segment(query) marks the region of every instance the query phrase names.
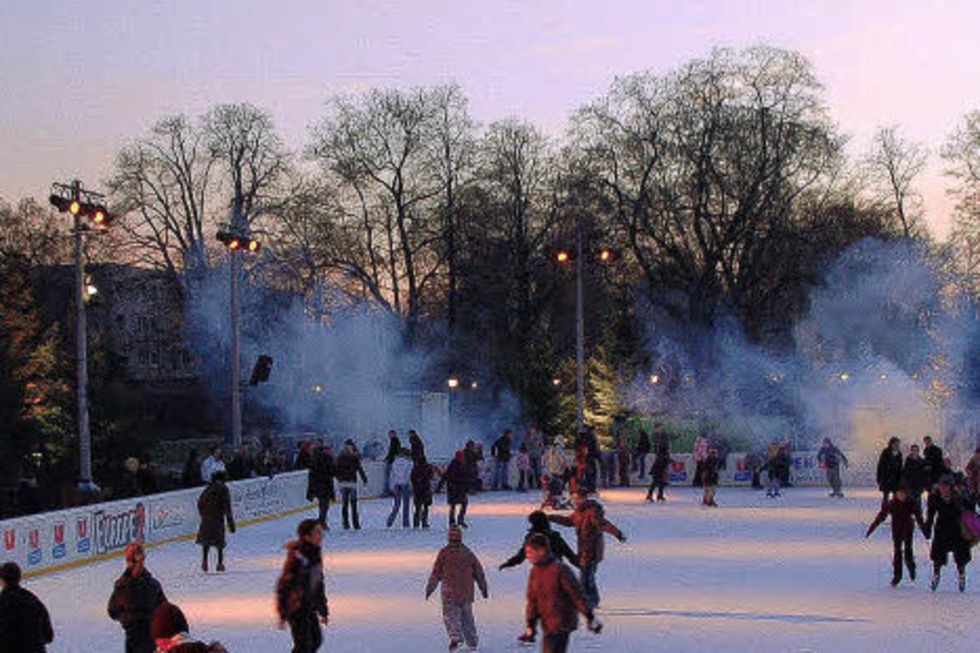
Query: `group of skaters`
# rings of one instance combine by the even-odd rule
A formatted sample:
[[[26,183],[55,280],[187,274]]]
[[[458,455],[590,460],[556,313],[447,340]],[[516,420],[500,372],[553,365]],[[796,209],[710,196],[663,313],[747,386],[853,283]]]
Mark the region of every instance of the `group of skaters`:
[[[935,592],[940,582],[942,569],[952,554],[957,571],[957,586],[962,593],[966,587],[966,567],[972,559],[971,548],[980,540],[980,519],[975,511],[980,497],[980,446],[961,471],[954,470],[950,459],[928,435],[923,440],[923,449],[913,442],[904,455],[900,439],[893,436],[880,454],[876,470],[876,480],[882,495],[881,509],[867,530],[866,537],[870,536],[883,521],[890,516],[893,551],[891,586],[897,586],[903,580],[903,565],[912,581],[916,581],[916,564],[913,546],[915,527],[919,527],[925,539],[930,542],[930,559],[933,565],[930,589]],[[924,493],[927,497],[925,519],[923,515],[922,503]]]

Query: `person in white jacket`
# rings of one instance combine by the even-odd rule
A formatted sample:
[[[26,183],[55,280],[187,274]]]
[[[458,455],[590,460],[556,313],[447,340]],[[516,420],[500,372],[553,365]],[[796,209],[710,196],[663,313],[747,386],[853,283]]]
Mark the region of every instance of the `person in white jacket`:
[[[413,463],[410,449],[401,448],[393,461],[389,477],[390,489],[393,495],[393,508],[387,519],[387,527],[391,528],[401,507],[402,513],[402,524],[404,528],[410,528],[409,515],[409,507],[411,495],[411,474],[413,467]]]
[[[210,455],[205,459],[201,465],[201,474],[202,480],[206,485],[211,482],[213,474],[218,471],[227,472],[222,456],[222,451],[220,447],[215,446],[210,449]]]

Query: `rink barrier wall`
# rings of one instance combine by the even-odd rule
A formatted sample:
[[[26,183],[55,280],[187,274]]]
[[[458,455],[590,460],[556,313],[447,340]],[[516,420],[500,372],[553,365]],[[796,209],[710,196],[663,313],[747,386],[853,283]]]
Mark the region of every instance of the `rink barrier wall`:
[[[142,541],[148,548],[196,537],[200,521],[196,503],[203,489],[199,487],[0,521],[0,534],[3,538],[0,561],[13,561],[20,565],[26,578],[120,557],[131,542]],[[306,501],[307,471],[285,473],[269,478],[259,478],[228,482],[237,527],[243,527],[314,509],[315,504]],[[381,496],[383,489],[384,463],[365,462],[364,466],[369,482],[360,486],[364,499]],[[283,537],[287,539],[294,534],[290,532]]]
[[[126,546],[140,540],[149,547],[195,538],[199,524],[197,500],[204,488],[194,488],[0,521],[0,534],[3,538],[0,560],[18,562],[27,577],[64,570],[121,556]],[[228,483],[237,527],[243,527],[311,510],[316,506],[306,500],[307,471],[300,471]],[[791,481],[795,486],[825,485],[825,470],[818,465],[816,452],[794,452],[791,456]],[[750,486],[752,473],[745,464],[745,453],[728,455],[725,469],[720,471],[720,484],[730,486]],[[873,486],[873,461],[848,457],[857,463],[841,471],[845,486]],[[369,482],[361,487],[362,499],[380,498],[384,489],[384,462],[365,461],[364,466]],[[691,454],[673,454],[669,474],[671,485],[690,485],[695,467]],[[489,489],[495,463],[488,459],[479,467],[484,486]],[[634,471],[630,478],[634,485],[649,484],[649,473],[641,480]],[[517,472],[512,463],[509,468],[510,486],[517,487]],[[644,468],[648,472],[655,456],[649,454]],[[442,470],[444,462],[433,462]]]

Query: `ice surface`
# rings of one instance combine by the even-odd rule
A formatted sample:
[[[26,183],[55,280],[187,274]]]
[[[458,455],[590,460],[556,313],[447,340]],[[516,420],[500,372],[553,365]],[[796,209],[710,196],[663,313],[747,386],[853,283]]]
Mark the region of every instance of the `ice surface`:
[[[721,488],[718,509],[701,508],[691,488],[670,488],[668,504],[643,504],[643,489],[609,490],[600,494],[609,518],[630,537],[625,545],[607,537],[606,560],[598,570],[605,630],[599,637],[581,630],[573,637],[572,650],[636,651],[857,652],[977,651],[975,622],[980,606],[975,586],[962,595],[955,589],[955,574],[949,566],[937,593],[928,591],[928,546],[919,535],[916,539],[919,581],[889,588],[891,545],[887,523],[866,541],[862,534],[876,512],[878,493],[852,490],[845,499],[833,500],[818,488],[788,489],[780,500],[750,489]],[[444,495],[439,495],[431,531],[417,532],[383,528],[388,500],[363,502],[361,532],[342,532],[336,525],[340,511],[333,507],[325,557],[332,623],[326,630],[325,653],[417,653],[446,650],[437,594],[428,602],[423,599],[423,589],[435,554],[446,538]],[[170,543],[148,551],[148,568],[160,579],[169,598],[185,610],[194,633],[201,639],[222,641],[231,653],[290,650],[289,633],[276,629],[272,594],[283,555],[283,545],[292,535],[301,515],[246,527],[230,537],[227,573],[205,575],[199,568],[199,549],[190,542]],[[517,550],[526,527],[524,516],[535,507],[539,494],[487,493],[473,497],[465,540],[487,568],[491,599],[478,599],[475,610],[481,639],[480,652],[523,650],[514,641],[522,629],[526,566],[498,572],[497,565]],[[26,586],[40,596],[52,613],[57,638],[49,651],[79,653],[123,650],[123,630],[106,616],[105,605],[122,560],[115,560],[26,581]],[[563,529],[573,547],[575,533]]]

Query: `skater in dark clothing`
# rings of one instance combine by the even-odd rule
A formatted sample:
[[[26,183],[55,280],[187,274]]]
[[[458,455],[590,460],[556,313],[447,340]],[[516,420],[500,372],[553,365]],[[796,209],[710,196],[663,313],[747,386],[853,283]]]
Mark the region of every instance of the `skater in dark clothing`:
[[[0,593],[0,646],[2,650],[14,653],[45,653],[47,644],[53,642],[54,634],[48,611],[42,602],[31,592],[20,585],[22,575],[20,567],[16,563],[8,562],[0,566],[0,582],[2,586]]]
[[[315,519],[307,519],[300,522],[297,531],[299,539],[287,544],[287,556],[276,588],[277,608],[281,628],[289,624],[294,644],[292,653],[313,653],[319,649],[322,643],[321,623],[326,626],[330,618],[325,588],[321,549],[324,537],[324,530]]]
[[[409,441],[409,445],[411,453],[411,458],[413,462],[420,458],[425,458],[426,455],[424,442],[415,430],[408,430]]]
[[[314,450],[312,462],[308,476],[308,485],[306,497],[308,501],[316,500],[318,504],[318,521],[324,529],[328,529],[327,521],[330,504],[336,500],[334,485],[334,459],[330,449],[321,443]]]
[[[900,483],[903,466],[903,460],[900,448],[900,439],[896,437],[891,437],[887,446],[880,454],[876,471],[876,482],[883,496],[882,503],[885,504]]]
[[[576,497],[577,506],[570,516],[552,514],[547,517],[552,523],[575,528],[577,539],[578,557],[580,568],[580,576],[582,588],[589,606],[594,609],[599,606],[600,598],[596,579],[597,569],[604,557],[604,533],[609,533],[622,542],[626,542],[626,536],[613,524],[605,519],[603,506],[597,501],[580,492]]]
[[[966,566],[972,559],[969,542],[964,538],[961,529],[961,516],[966,506],[963,497],[954,490],[952,480],[948,477],[943,477],[937,484],[937,490],[931,493],[928,502],[928,513],[925,527],[932,539],[930,557],[933,563],[933,574],[930,586],[934,592],[939,585],[941,568],[947,563],[949,553],[953,554],[958,573],[958,585],[961,592],[965,591],[966,581]]]
[[[709,449],[708,455],[702,463],[702,477],[703,493],[702,504],[711,507],[717,507],[718,505],[715,500],[719,478],[719,466],[720,462],[718,450],[713,447]]]
[[[520,642],[535,642],[537,625],[540,621],[542,632],[541,653],[566,653],[571,635],[578,627],[578,613],[586,617],[589,630],[597,634],[601,632],[603,624],[596,617],[584,594],[583,589],[570,569],[564,565],[550,552],[548,537],[539,533],[531,536],[525,547],[526,559],[532,563],[532,570],[528,577],[525,632],[519,637]]]
[[[910,498],[922,509],[922,496],[926,489],[930,487],[929,477],[924,458],[920,455],[918,445],[912,444],[909,448],[909,452],[904,461],[900,484],[904,484],[908,490]]]
[[[358,478],[366,485],[368,480],[363,468],[360,457],[352,440],[345,440],[344,449],[335,462],[335,476],[342,500],[342,518],[344,531],[349,529],[353,523],[353,529],[357,530],[361,528],[359,519],[357,486]]]
[[[226,649],[218,642],[213,642],[206,644],[190,636],[187,620],[180,608],[166,601],[158,607],[152,616],[151,633],[156,645],[155,653],[227,653]]]
[[[630,487],[631,459],[632,458],[627,441],[624,438],[619,441],[616,451],[616,461],[619,481],[618,482],[619,487]]]
[[[896,491],[893,499],[883,506],[867,530],[866,537],[870,537],[874,530],[891,514],[891,530],[893,545],[893,573],[891,585],[896,586],[901,582],[903,573],[903,558],[911,580],[916,581],[916,565],[913,547],[914,528],[917,523],[924,536],[929,539],[920,508],[912,499],[907,489],[901,484]]]
[[[201,464],[202,462],[196,449],[192,449],[189,453],[184,465],[181,477],[182,487],[187,488],[198,487],[203,484],[201,476]]]
[[[390,496],[390,489],[389,478],[392,465],[402,447],[396,431],[393,429],[388,432],[389,442],[388,449],[384,459],[385,464],[384,479],[384,485],[383,496]]]
[[[492,487],[493,490],[501,489],[509,491],[511,487],[509,483],[509,466],[512,455],[512,443],[513,433],[511,429],[507,429],[492,445],[491,454],[495,460],[494,474],[493,478]]]
[[[821,449],[819,450],[817,458],[819,464],[825,468],[827,481],[831,489],[830,497],[842,498],[840,468],[842,466],[847,467],[849,463],[846,457],[832,442],[829,438],[824,438]]]
[[[548,538],[550,551],[559,561],[563,560],[576,568],[580,568],[578,556],[569,546],[560,533],[552,529],[546,513],[539,509],[529,514],[528,519],[530,526],[521,546],[514,556],[499,565],[498,569],[501,570],[519,565],[526,560],[526,546],[533,535],[540,533]]]
[[[440,490],[445,483],[447,490],[447,501],[450,507],[449,514],[449,526],[459,525],[464,528],[468,526],[465,519],[468,502],[467,495],[473,483],[472,478],[465,462],[465,453],[460,449],[456,454],[438,483],[436,491]],[[459,511],[458,519],[456,513],[458,507]]]
[[[196,541],[202,548],[201,570],[207,573],[209,565],[209,551],[212,546],[217,549],[217,572],[225,572],[224,551],[226,545],[225,524],[231,533],[235,532],[235,523],[233,515],[230,493],[225,483],[225,472],[215,472],[212,477],[212,481],[199,497],[197,505],[200,516],[200,524]]]
[[[945,457],[942,449],[934,443],[931,437],[927,436],[923,438],[924,447],[922,453],[925,462],[925,466],[929,481],[929,488],[933,487],[942,477],[951,472],[945,461]]]
[[[783,485],[783,481],[788,475],[789,460],[784,451],[783,447],[778,444],[773,444],[767,450],[767,460],[759,470],[767,472],[769,483],[767,490],[767,497],[777,497],[781,496],[780,490]]]
[[[426,601],[430,597],[437,585],[441,585],[442,613],[449,640],[449,651],[456,651],[464,641],[471,651],[477,648],[478,642],[476,626],[473,614],[473,605],[475,597],[474,585],[478,586],[484,599],[488,598],[488,590],[483,568],[476,555],[462,542],[462,532],[457,525],[449,528],[448,544],[439,551],[425,589]]]
[[[641,429],[638,438],[634,454],[634,471],[638,471],[637,479],[644,479],[646,474],[646,462],[648,454],[651,452],[651,443],[650,438],[645,430]]]
[[[413,528],[429,529],[429,524],[428,516],[433,497],[432,480],[435,474],[435,469],[424,456],[415,460],[411,474],[411,478],[413,502]]]
[[[647,494],[646,501],[650,502],[654,501],[653,493],[656,488],[656,502],[662,502],[666,500],[664,492],[669,480],[669,466],[671,461],[670,450],[670,443],[673,438],[663,430],[662,424],[657,423],[655,427],[654,453],[655,457],[651,470],[651,483]]]
[[[158,606],[165,602],[166,598],[160,584],[145,567],[145,550],[140,543],[129,544],[125,551],[126,569],[116,581],[107,606],[107,612],[111,619],[119,621],[125,632],[125,653],[153,653],[156,647],[151,634],[151,622],[154,612]]]

